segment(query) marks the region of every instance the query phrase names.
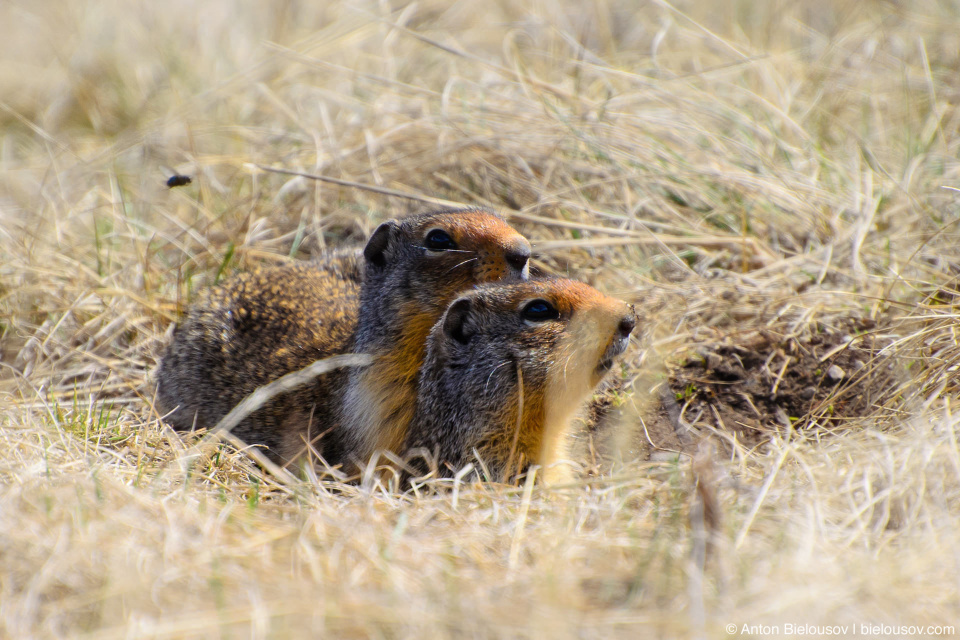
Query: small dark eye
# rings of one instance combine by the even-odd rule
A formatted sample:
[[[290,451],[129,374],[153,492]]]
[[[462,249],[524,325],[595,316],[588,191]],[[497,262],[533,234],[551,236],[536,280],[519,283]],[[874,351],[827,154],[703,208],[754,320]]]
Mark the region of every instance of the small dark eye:
[[[550,303],[541,299],[530,301],[525,305],[522,311],[522,317],[526,320],[539,322],[558,319],[560,315],[559,311]]]
[[[429,250],[438,251],[454,250],[458,247],[449,234],[441,229],[432,229],[427,235],[424,242],[424,246]]]

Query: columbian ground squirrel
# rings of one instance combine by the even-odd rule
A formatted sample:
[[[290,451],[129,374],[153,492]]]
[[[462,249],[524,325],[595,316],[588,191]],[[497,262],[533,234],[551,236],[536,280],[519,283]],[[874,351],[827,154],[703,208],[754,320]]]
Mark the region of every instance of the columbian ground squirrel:
[[[416,409],[404,447],[408,453],[419,449],[437,460],[440,472],[449,474],[474,459],[475,451],[493,480],[504,480],[531,463],[544,466],[548,481],[562,480],[567,474],[555,462],[565,458],[565,446],[572,419],[626,348],[637,319],[633,307],[604,295],[584,283],[562,279],[547,279],[508,285],[486,285],[455,300],[429,334],[426,354],[419,378]]]
[[[239,424],[232,432],[247,443],[266,445],[275,459],[293,461],[311,442],[329,464],[355,462],[362,465],[375,449],[399,449],[415,405],[416,377],[426,350],[426,336],[454,298],[479,283],[527,279],[530,243],[498,216],[482,209],[443,210],[385,222],[374,231],[362,252],[337,252],[315,261],[271,268],[240,275],[204,293],[180,323],[158,370],[157,405],[176,429],[212,428],[232,407],[258,387],[324,357],[344,353],[365,353],[374,356],[373,365],[328,373],[272,401]]]

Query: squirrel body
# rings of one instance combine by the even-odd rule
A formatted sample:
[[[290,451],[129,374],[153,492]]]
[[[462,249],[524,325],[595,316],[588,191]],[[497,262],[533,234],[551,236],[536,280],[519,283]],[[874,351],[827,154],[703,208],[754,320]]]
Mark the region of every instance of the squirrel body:
[[[202,291],[181,320],[158,369],[157,405],[174,429],[211,428],[252,391],[289,372],[295,371],[318,359],[342,352],[350,342],[356,324],[363,270],[361,251],[335,251],[316,260],[263,268],[233,276],[217,286]],[[271,406],[260,410],[233,429],[243,441],[276,450],[282,445],[284,424],[289,422]]]
[[[634,308],[579,282],[562,279],[544,279],[508,285],[484,285],[454,301],[430,333],[418,384],[417,404],[403,448],[408,452],[419,451],[436,460],[442,473],[457,471],[476,454],[491,478],[504,481],[528,464],[542,465],[548,481],[555,482],[567,477],[555,463],[565,457],[565,446],[573,418],[628,345],[629,337],[637,322]]]
[[[353,462],[361,466],[375,449],[396,449],[403,442],[414,404],[417,374],[424,358],[426,337],[451,300],[478,283],[527,279],[530,243],[498,216],[481,208],[436,211],[382,223],[373,233],[362,251],[336,251],[318,260],[270,268],[239,275],[202,294],[175,331],[173,340],[158,369],[157,405],[176,429],[210,428],[254,389],[327,356],[345,353],[367,353],[375,358],[371,366],[333,371],[280,396],[241,422],[232,432],[250,445],[266,445],[274,459],[290,463],[312,443],[330,465]]]

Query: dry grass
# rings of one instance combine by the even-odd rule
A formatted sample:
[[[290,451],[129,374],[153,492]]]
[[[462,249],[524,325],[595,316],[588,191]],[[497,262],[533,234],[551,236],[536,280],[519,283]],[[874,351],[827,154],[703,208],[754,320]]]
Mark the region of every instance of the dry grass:
[[[960,465],[956,322],[960,263],[960,10],[940,2],[599,2],[317,3],[42,1],[0,3],[0,546],[0,637],[723,637],[727,625],[762,624],[959,624]],[[359,243],[378,221],[423,205],[382,190],[494,207],[536,242],[542,264],[642,304],[646,339],[630,353],[625,431],[637,430],[667,372],[699,345],[774,333],[798,340],[854,317],[871,319],[882,362],[853,382],[874,395],[829,438],[808,416],[752,448],[720,439],[722,455],[632,461],[571,487],[462,484],[399,494],[375,483],[280,482],[227,445],[202,450],[163,427],[152,409],[148,379],[178,311],[194,291],[239,268],[313,255],[327,246]],[[256,169],[260,164],[379,187],[380,192]],[[192,185],[168,191],[163,182],[174,171],[194,176]]]

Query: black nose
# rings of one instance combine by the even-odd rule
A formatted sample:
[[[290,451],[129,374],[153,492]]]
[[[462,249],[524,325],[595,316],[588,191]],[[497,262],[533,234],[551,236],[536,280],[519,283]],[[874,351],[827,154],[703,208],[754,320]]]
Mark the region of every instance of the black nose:
[[[505,257],[507,262],[514,268],[519,271],[522,271],[527,264],[531,254],[529,248],[525,247],[519,247],[507,250]]]
[[[632,314],[623,318],[622,318],[618,326],[618,330],[621,336],[625,338],[629,336],[636,326],[636,316]]]

